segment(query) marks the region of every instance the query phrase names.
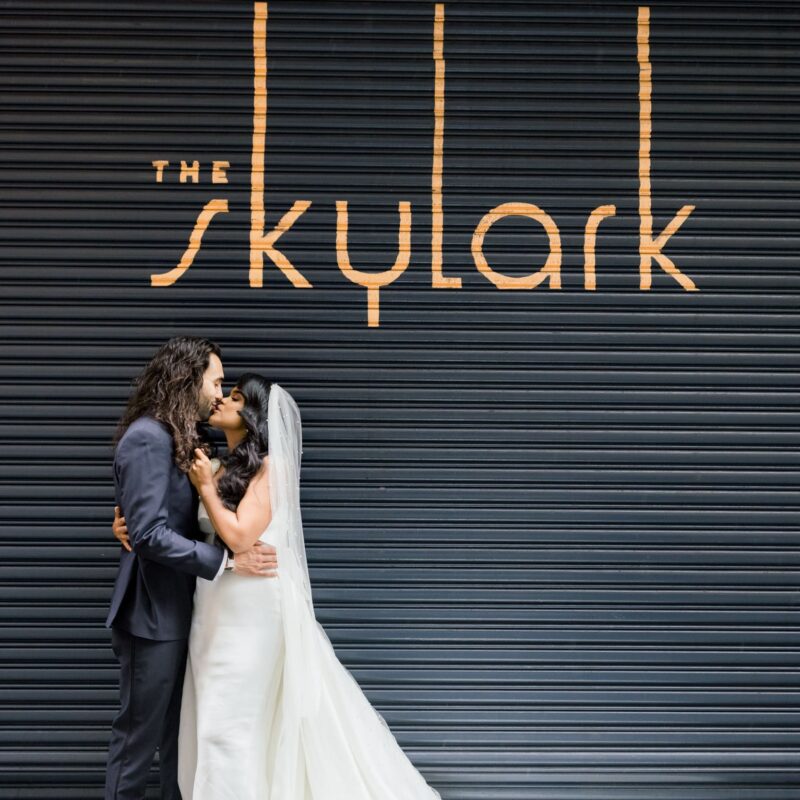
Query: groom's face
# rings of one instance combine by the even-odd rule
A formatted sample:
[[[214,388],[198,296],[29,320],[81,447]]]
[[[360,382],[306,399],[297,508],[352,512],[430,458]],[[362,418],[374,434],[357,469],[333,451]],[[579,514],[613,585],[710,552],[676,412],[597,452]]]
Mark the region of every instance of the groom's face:
[[[218,356],[212,353],[209,357],[209,364],[203,376],[198,405],[200,421],[207,421],[214,408],[223,398],[222,386],[224,375],[222,363]]]

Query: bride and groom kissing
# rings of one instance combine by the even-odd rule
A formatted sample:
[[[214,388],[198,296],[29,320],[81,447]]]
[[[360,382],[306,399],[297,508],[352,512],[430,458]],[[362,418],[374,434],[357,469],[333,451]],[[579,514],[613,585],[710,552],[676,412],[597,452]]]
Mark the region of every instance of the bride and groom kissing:
[[[219,345],[201,337],[181,336],[166,341],[138,376],[115,437],[114,478],[117,507],[113,529],[121,544],[119,567],[106,623],[120,667],[120,707],[111,726],[104,800],[142,800],[156,750],[159,755],[161,798],[172,800],[433,800],[440,797],[411,763],[382,717],[341,662],[314,613],[300,511],[301,417],[296,403],[286,389],[256,373],[244,373],[226,397],[222,392],[224,374]],[[197,429],[201,421],[224,432],[228,453],[213,460]]]

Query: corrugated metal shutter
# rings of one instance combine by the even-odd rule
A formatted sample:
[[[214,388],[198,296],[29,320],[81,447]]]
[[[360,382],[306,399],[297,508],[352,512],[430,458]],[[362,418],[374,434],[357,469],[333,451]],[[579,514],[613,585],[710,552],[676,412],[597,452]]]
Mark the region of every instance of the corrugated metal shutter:
[[[222,343],[228,375],[255,368],[285,385],[297,397],[305,419],[304,514],[318,614],[335,646],[420,769],[448,800],[543,798],[550,800],[787,800],[798,797],[798,382],[797,165],[800,16],[796,3],[688,2],[651,4],[653,233],[657,235],[684,204],[697,207],[663,250],[701,291],[686,292],[655,263],[651,291],[639,290],[639,74],[636,3],[449,2],[444,5],[443,274],[463,280],[460,290],[431,288],[431,173],[434,155],[434,3],[270,2],[267,30],[266,226],[269,231],[297,199],[313,203],[278,245],[314,288],[297,289],[267,260],[263,289],[248,286],[254,4],[234,2],[36,2],[0,4],[3,171],[2,421],[0,608],[0,798],[98,798],[118,678],[103,620],[117,561],[109,530],[112,501],[109,441],[133,376],[162,340],[176,333],[203,333]],[[469,243],[484,213],[507,202],[536,204],[559,225],[563,255],[561,290],[499,291],[474,266]],[[350,259],[357,270],[387,270],[397,256],[398,202],[412,203],[411,262],[401,278],[380,292],[380,325],[368,328],[366,291],[345,279],[336,261],[336,201],[348,200]],[[485,255],[493,269],[517,278],[543,266],[548,243],[540,224],[520,218],[499,221],[486,236]],[[229,211],[213,218],[191,269],[171,287],[151,288],[150,276],[176,266],[202,207],[214,198],[229,200]],[[597,230],[597,291],[584,291],[584,226],[591,210],[612,203],[617,209]],[[201,182],[180,184],[180,160],[199,161]],[[229,184],[210,183],[211,161],[230,161]],[[160,185],[150,162],[170,161]]]

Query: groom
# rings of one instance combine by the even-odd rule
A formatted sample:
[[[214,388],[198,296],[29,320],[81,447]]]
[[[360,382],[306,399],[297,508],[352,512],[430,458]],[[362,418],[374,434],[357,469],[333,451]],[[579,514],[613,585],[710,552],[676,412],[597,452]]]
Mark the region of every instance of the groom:
[[[216,580],[226,568],[247,576],[274,577],[277,564],[274,548],[257,542],[250,550],[230,558],[223,549],[197,540],[197,496],[186,474],[193,460],[194,448],[198,446],[197,423],[207,420],[222,396],[223,369],[218,345],[198,337],[175,337],[161,347],[139,376],[115,436],[114,477],[117,503],[127,523],[130,545],[120,553],[119,567],[106,624],[112,630],[112,646],[120,665],[120,709],[113,721],[107,761],[105,800],[142,800],[155,751],[159,750],[161,793],[163,800],[181,800],[177,780],[177,744],[182,688],[191,618],[195,579]]]

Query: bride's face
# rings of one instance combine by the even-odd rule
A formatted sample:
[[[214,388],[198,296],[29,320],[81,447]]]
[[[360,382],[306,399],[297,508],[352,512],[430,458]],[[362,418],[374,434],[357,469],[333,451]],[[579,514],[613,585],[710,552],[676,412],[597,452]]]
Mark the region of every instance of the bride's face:
[[[230,431],[245,431],[245,424],[238,412],[244,408],[245,404],[245,400],[238,388],[233,388],[228,396],[219,400],[212,410],[212,412],[208,420],[209,425],[215,428]]]

